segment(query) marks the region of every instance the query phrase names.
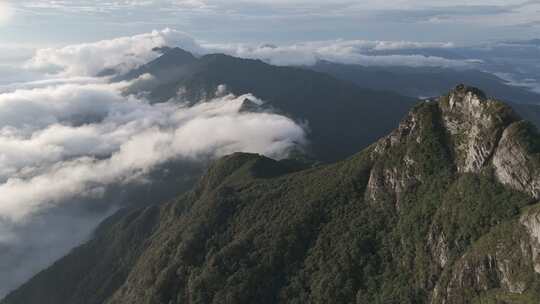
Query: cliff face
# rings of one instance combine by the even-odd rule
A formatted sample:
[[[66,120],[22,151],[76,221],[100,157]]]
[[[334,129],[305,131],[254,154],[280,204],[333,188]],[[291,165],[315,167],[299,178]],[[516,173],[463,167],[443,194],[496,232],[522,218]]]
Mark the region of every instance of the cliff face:
[[[436,157],[434,169],[451,173],[453,182],[459,184],[461,179],[480,179],[479,184],[473,185],[473,191],[484,191],[482,184],[486,182],[498,184],[527,196],[522,203],[510,207],[516,209],[536,201],[539,195],[538,139],[534,129],[529,123],[523,121],[507,106],[499,101],[488,98],[478,89],[459,86],[448,95],[419,106],[402,122],[398,129],[375,145],[373,158],[377,160],[390,158],[395,153],[402,158],[402,163],[392,163],[372,171],[367,191],[372,201],[378,201],[374,193],[392,194],[399,213],[403,195],[420,186],[430,182],[425,179],[435,177],[424,169],[418,172],[419,166],[426,165]],[[486,208],[484,216],[494,216],[487,228],[481,219],[460,214],[466,212],[475,212],[479,206],[465,206],[460,210],[454,206],[448,206],[443,196],[441,204],[430,221],[425,245],[430,261],[428,276],[437,280],[423,284],[429,291],[428,299],[432,303],[470,303],[473,299],[517,303],[530,296],[506,296],[505,294],[520,295],[527,294],[538,286],[539,254],[539,231],[540,209],[529,208],[517,219],[518,210],[505,210],[508,206],[492,203],[481,207]],[[426,141],[437,139],[436,146],[437,156],[423,153],[421,148],[433,144]],[[465,226],[477,225],[466,234],[455,235],[455,226]],[[500,211],[516,213],[515,219],[506,221],[496,215]],[[472,193],[460,194],[459,205],[478,196]],[[498,200],[492,192],[482,199]],[[477,229],[487,231],[485,235],[479,235]],[[441,180],[446,178],[436,173]],[[430,129],[432,134],[425,134]]]
[[[540,137],[507,106],[486,96],[477,89],[460,86],[445,96],[417,105],[392,133],[353,157],[339,163],[311,168],[292,162],[277,162],[257,155],[235,154],[218,161],[192,192],[160,207],[123,216],[102,228],[95,238],[7,297],[2,304],[64,303],[377,303],[538,303],[540,299],[540,205],[535,204],[540,193],[538,177]],[[110,273],[101,266],[98,276],[90,267],[77,268],[75,262],[82,259],[88,264],[105,265],[115,271]],[[142,223],[146,223],[139,238],[130,238]]]

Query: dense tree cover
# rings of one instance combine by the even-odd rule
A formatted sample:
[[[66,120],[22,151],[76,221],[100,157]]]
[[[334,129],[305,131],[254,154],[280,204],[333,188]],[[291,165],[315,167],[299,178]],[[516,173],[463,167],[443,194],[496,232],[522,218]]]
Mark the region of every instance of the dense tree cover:
[[[403,141],[378,154],[375,145],[352,157],[336,164],[311,167],[291,161],[278,162],[258,155],[234,154],[216,162],[192,192],[163,205],[125,214],[104,224],[94,240],[76,250],[5,299],[1,304],[65,303],[130,303],[430,303],[436,286],[451,287],[456,274],[467,270],[463,263],[482,263],[485,254],[503,248],[514,274],[526,282],[526,290],[520,294],[507,292],[498,277],[489,278],[487,291],[477,288],[476,284],[449,291],[448,303],[537,303],[540,299],[537,289],[540,277],[516,252],[528,237],[518,222],[519,215],[533,203],[532,197],[498,184],[488,166],[480,174],[458,173],[448,136],[441,122],[439,104],[423,102],[414,109],[418,129],[415,136],[404,137]],[[377,182],[377,175],[398,171],[397,182],[405,176],[412,181],[399,193]],[[527,136],[537,137],[533,129],[520,127]],[[405,156],[412,157],[413,166],[406,166]]]

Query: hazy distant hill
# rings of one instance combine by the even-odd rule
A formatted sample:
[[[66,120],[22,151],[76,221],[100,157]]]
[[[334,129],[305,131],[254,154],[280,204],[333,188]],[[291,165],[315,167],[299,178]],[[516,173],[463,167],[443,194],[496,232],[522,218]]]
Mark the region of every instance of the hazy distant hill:
[[[298,68],[273,66],[258,60],[242,59],[220,54],[207,55],[197,59],[190,54],[180,49],[170,49],[161,57],[118,79],[132,79],[147,73],[154,75],[160,84],[152,90],[150,97],[155,102],[166,101],[176,96],[179,90],[185,99],[194,101],[213,96],[218,85],[225,84],[230,91],[235,94],[251,93],[267,102],[272,107],[302,122],[306,121],[309,125],[309,136],[315,158],[325,161],[335,161],[351,155],[389,132],[416,101],[415,98],[407,97],[388,91],[364,89],[347,81],[343,81],[321,73]]]
[[[321,62],[310,68],[316,71],[323,72],[343,80],[350,81],[361,87],[380,90],[391,89],[401,94],[414,97],[425,96],[423,97],[439,96],[458,83],[466,83],[483,88],[493,96],[506,101],[516,103],[523,103],[540,104],[540,95],[523,88],[510,85],[500,78],[492,74],[472,69],[455,69],[435,67],[369,67],[357,65],[347,65],[328,62]]]

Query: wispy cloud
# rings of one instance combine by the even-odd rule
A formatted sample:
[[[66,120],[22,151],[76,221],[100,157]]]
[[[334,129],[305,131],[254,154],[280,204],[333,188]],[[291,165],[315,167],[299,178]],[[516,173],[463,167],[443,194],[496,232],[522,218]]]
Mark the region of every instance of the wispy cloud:
[[[95,76],[107,69],[114,69],[120,72],[125,72],[157,57],[160,53],[153,51],[157,47],[167,46],[183,48],[198,55],[202,55],[210,53],[224,53],[243,58],[258,59],[277,65],[312,65],[321,60],[370,66],[376,65],[385,66],[423,66],[464,68],[473,66],[478,60],[461,60],[415,54],[413,50],[429,49],[452,49],[455,44],[448,42],[383,41],[353,40],[336,40],[295,43],[282,45],[234,43],[216,44],[200,42],[186,34],[175,30],[166,29],[145,34],[90,43],[80,44],[57,48],[39,49],[36,54],[26,65],[27,69],[38,70],[60,75],[76,75]],[[382,53],[408,49],[414,54],[382,54]]]
[[[90,43],[72,45],[60,48],[53,48],[39,49],[35,55],[27,64],[27,68],[42,70],[52,73],[60,73],[64,75],[83,75],[94,76],[103,70],[113,68],[124,72],[137,66],[145,63],[160,55],[152,50],[157,47],[167,46],[174,47],[178,46],[192,52],[201,52],[200,48],[193,38],[181,32],[169,29],[165,29],[161,31],[154,31],[150,33]]]
[[[56,1],[19,0],[10,2],[17,17],[11,19],[19,27],[12,27],[4,37],[25,38],[34,36],[38,31],[51,39],[77,41],[82,33],[87,37],[104,38],[111,33],[131,34],[135,31],[146,31],[158,27],[171,27],[194,33],[203,39],[240,40],[256,41],[264,37],[270,40],[304,41],[343,38],[390,39],[405,39],[412,40],[419,35],[427,39],[453,39],[457,37],[468,40],[488,39],[501,36],[501,30],[508,30],[520,27],[523,31],[522,36],[532,35],[533,25],[540,20],[538,1],[508,0],[441,1],[407,0],[377,1],[373,0],[359,1],[348,0],[322,1],[293,0],[289,1],[275,0],[155,0],[127,1],[90,0]],[[77,32],[70,27],[76,24]],[[96,27],[104,30],[95,32]],[[476,26],[471,31],[470,25]],[[464,29],[468,35],[463,35]]]
[[[434,56],[427,56],[418,54],[406,55],[391,54],[385,55],[378,53],[385,51],[432,49],[450,49],[455,46],[451,43],[426,43],[406,41],[376,41],[354,40],[336,40],[334,41],[327,41],[307,42],[282,46],[270,45],[230,44],[207,44],[203,45],[209,50],[225,53],[244,58],[259,59],[275,65],[312,65],[321,60],[350,64],[355,64],[367,66],[407,66],[416,67],[421,66],[440,67],[469,68],[474,66],[479,60],[460,60],[450,59]]]

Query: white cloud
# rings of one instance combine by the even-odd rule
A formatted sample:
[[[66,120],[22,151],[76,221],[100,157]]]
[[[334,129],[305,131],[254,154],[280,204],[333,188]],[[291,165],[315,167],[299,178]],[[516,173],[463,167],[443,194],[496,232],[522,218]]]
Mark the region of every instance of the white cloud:
[[[27,64],[27,68],[32,69],[45,71],[54,74],[59,74],[65,76],[95,76],[107,69],[114,69],[125,72],[158,57],[160,53],[152,51],[154,48],[164,46],[177,47],[181,47],[191,52],[197,53],[202,51],[194,39],[184,33],[166,28],[164,30],[128,37],[123,37],[110,40],[105,40],[93,43],[71,45],[61,48],[51,48],[39,49],[34,56]]]
[[[238,151],[258,153],[277,158],[285,157],[290,149],[306,144],[304,129],[289,118],[268,112],[252,113],[239,111],[246,98],[260,104],[258,99],[250,94],[238,96],[224,94],[213,100],[199,102],[192,106],[176,103],[150,104],[140,97],[125,95],[134,85],[139,87],[153,78],[144,74],[140,79],[132,82],[109,83],[101,79],[85,77],[39,81],[6,88],[0,95],[0,250],[0,270],[0,297],[65,253],[87,237],[93,227],[116,207],[112,204],[104,211],[94,213],[69,211],[72,207],[98,202],[110,187],[128,187],[146,182],[146,174],[170,161],[200,161],[215,158]],[[37,230],[41,237],[51,238],[48,243],[35,236]],[[63,219],[54,226],[47,221]],[[25,251],[32,250],[32,255]]]
[[[513,74],[509,73],[493,73],[500,78],[505,80],[510,85],[524,88],[540,94],[540,84],[538,80],[538,79],[527,78],[525,79],[516,79],[516,78]]]
[[[355,64],[370,66],[424,66],[465,68],[473,65],[479,61],[473,60],[455,60],[432,56],[416,55],[378,55],[377,51],[410,50],[429,48],[439,48],[446,49],[454,47],[452,43],[428,43],[401,41],[377,41],[355,40],[336,40],[330,41],[307,42],[282,46],[263,45],[255,46],[244,44],[203,44],[207,49],[225,53],[244,58],[259,59],[275,65],[312,65],[321,60],[331,61],[336,63]]]
[[[338,63],[357,64],[369,66],[381,65],[386,66],[415,66],[468,67],[477,62],[473,60],[455,60],[432,56],[416,55],[380,55],[381,51],[412,50],[429,48],[450,49],[455,46],[449,42],[382,41],[356,40],[339,40],[304,42],[278,46],[266,45],[236,44],[222,44],[200,43],[185,33],[169,29],[134,36],[83,44],[71,45],[60,48],[51,48],[39,49],[33,58],[27,62],[26,67],[31,71],[43,71],[47,72],[55,77],[94,76],[107,69],[114,69],[122,73],[158,57],[159,53],[152,50],[161,46],[180,47],[196,54],[201,55],[209,53],[220,52],[243,58],[260,59],[274,65],[313,65],[319,60],[333,61]]]
[[[229,95],[189,107],[171,103],[151,105],[132,96],[124,97],[120,90],[128,84],[76,84],[72,83],[28,90],[22,89],[0,95],[0,200],[0,218],[18,221],[44,208],[60,204],[69,198],[92,192],[94,188],[122,182],[139,173],[143,173],[163,162],[176,158],[197,159],[201,157],[216,157],[238,151],[254,152],[281,158],[291,147],[305,142],[303,129],[288,118],[270,113],[239,113],[240,107],[245,99],[255,99],[251,94],[237,97]]]

